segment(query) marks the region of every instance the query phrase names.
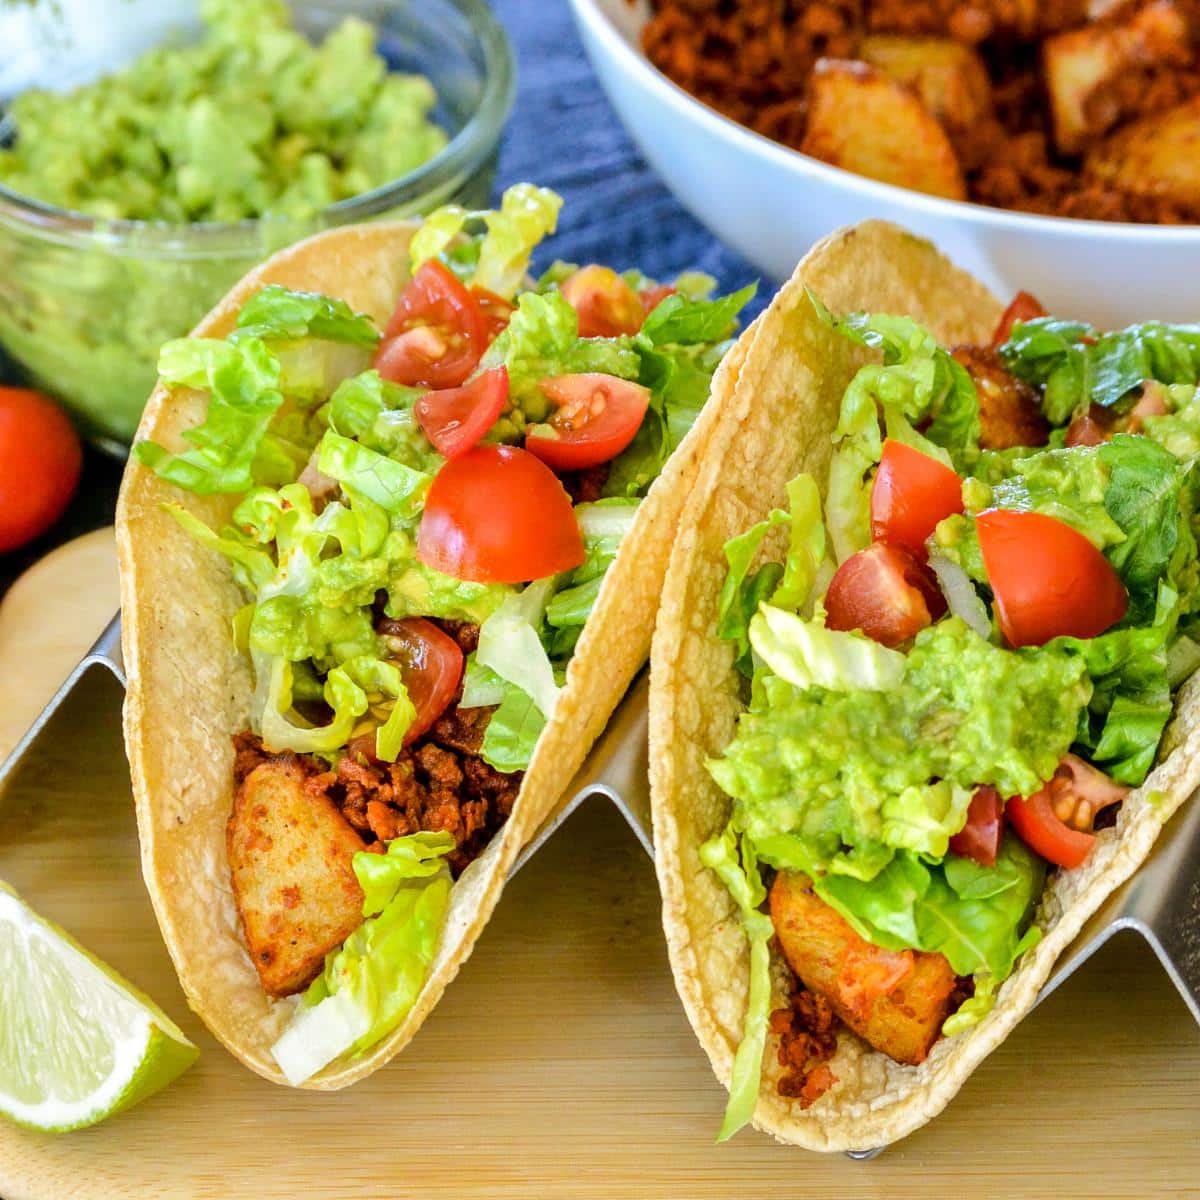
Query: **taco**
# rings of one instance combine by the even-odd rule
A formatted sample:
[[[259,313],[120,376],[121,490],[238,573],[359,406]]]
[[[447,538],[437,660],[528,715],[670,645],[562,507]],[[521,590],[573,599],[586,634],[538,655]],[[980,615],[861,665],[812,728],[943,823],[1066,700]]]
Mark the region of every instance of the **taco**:
[[[869,1150],[903,1137],[936,1115],[1035,1002],[1057,958],[1102,901],[1143,862],[1163,825],[1200,782],[1200,709],[1193,672],[1200,659],[1200,562],[1197,557],[1194,466],[1200,446],[1200,328],[1149,323],[1110,334],[1046,314],[1025,294],[1008,309],[926,242],[883,222],[838,232],[813,250],[739,346],[744,360],[721,404],[671,558],[652,654],[650,753],[655,843],[670,961],[688,1017],[730,1097],[722,1137],[751,1122],[782,1140],[820,1151]]]
[[[332,230],[278,254],[246,277],[188,338],[166,344],[121,494],[117,519],[128,688],[125,718],[146,880],[188,1000],[222,1042],[253,1070],[274,1081],[332,1090],[362,1078],[410,1040],[475,943],[521,848],[547,818],[646,655],[671,534],[705,437],[700,410],[750,289],[711,300],[712,279],[688,273],[667,287],[634,273],[556,263],[536,283],[526,275],[532,249],[555,225],[561,200],[546,190],[518,184],[490,214],[445,207],[421,223]]]

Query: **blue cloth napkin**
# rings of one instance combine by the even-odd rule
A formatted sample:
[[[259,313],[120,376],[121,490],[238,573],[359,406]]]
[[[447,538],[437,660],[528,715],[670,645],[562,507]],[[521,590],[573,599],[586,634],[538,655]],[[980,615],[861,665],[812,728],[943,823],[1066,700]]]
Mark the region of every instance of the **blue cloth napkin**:
[[[636,267],[651,277],[669,280],[688,268],[705,271],[718,279],[720,292],[730,292],[759,277],[756,271],[690,216],[637,152],[593,74],[565,0],[493,0],[493,9],[512,40],[517,60],[518,92],[514,110],[501,146],[496,189],[524,180],[551,187],[565,198],[558,234],[551,240],[550,251],[534,261],[540,271],[554,258],[578,262],[598,262],[620,269]],[[761,293],[745,311],[744,321],[757,314],[768,298]]]

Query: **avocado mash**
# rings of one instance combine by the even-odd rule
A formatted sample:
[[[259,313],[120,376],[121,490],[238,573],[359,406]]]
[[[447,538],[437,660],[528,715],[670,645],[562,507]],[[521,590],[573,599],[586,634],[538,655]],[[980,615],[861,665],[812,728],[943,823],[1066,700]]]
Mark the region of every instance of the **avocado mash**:
[[[0,183],[17,193],[55,206],[102,218],[170,222],[229,222],[271,214],[306,220],[337,201],[373,189],[423,164],[446,145],[447,134],[428,117],[437,97],[424,77],[392,73],[376,50],[374,28],[360,19],[348,17],[318,47],[293,28],[283,0],[205,0],[201,7],[206,32],[199,42],[153,49],[120,70],[67,93],[36,89],[18,96],[8,111],[17,134],[11,147],[0,149]]]
[[[316,46],[295,29],[281,0],[204,0],[205,33],[198,41],[153,49],[122,69],[70,92],[30,91],[17,97],[4,116],[10,136],[0,151],[0,185],[19,196],[89,215],[102,223],[98,230],[45,231],[0,199],[0,263],[9,291],[0,313],[0,342],[37,384],[68,402],[90,436],[127,444],[154,382],[157,348],[185,332],[247,270],[275,250],[318,231],[329,205],[388,183],[427,162],[447,144],[447,133],[430,119],[436,96],[427,78],[390,72],[368,23],[349,17]],[[228,234],[195,231],[195,224],[253,220],[260,223]],[[151,223],[146,229],[106,231],[104,222],[125,219]],[[467,184],[475,201],[487,182],[479,175]]]

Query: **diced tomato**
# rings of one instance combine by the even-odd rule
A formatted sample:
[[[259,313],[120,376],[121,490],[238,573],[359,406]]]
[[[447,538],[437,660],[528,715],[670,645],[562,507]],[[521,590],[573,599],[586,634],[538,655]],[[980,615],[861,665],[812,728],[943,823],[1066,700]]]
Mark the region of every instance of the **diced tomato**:
[[[489,345],[507,326],[515,307],[511,302],[489,290],[478,286],[472,286],[470,293],[477,305],[483,322],[486,343]]]
[[[987,576],[994,594],[1002,632],[1011,646],[1041,645],[1057,636],[1096,637],[1121,620],[1127,609],[1127,594],[1116,572],[1100,552],[1084,536],[1061,521],[1039,513],[993,509],[978,514],[976,526]]]
[[[487,343],[484,319],[474,298],[448,268],[435,259],[423,264],[401,294],[374,360],[374,365],[386,379],[406,386],[434,388],[458,387],[467,379],[478,364]]]
[[[385,619],[377,626],[386,646],[388,658],[399,666],[405,687],[417,713],[403,737],[403,745],[409,745],[431,728],[452,702],[462,677],[464,661],[462,650],[454,640],[434,623],[424,618],[406,618],[401,620]],[[358,754],[377,762],[375,735],[373,731],[352,740],[347,750]]]
[[[828,628],[838,630],[859,630],[876,641],[893,648],[901,645],[946,612],[946,602],[931,572],[904,549],[876,542],[846,560],[834,574],[825,597]]]
[[[542,381],[541,389],[556,407],[548,424],[532,425],[526,436],[525,447],[556,471],[580,470],[610,461],[628,447],[641,425],[649,406],[650,390],[635,383],[601,373],[584,373],[550,378]]]
[[[581,565],[585,555],[581,532],[568,495],[549,467],[527,451],[506,445],[481,444],[442,465],[430,486],[418,532],[417,557],[430,567],[460,579],[483,582],[519,583],[546,577]]]
[[[479,442],[493,426],[503,410],[508,397],[509,385],[507,369],[502,366],[481,373],[461,387],[431,391],[420,397],[414,405],[414,413],[419,424],[438,452],[448,459],[457,457]]]
[[[983,786],[976,789],[969,806],[966,826],[949,840],[949,848],[954,853],[971,859],[983,866],[994,866],[1004,829],[1004,802],[995,788],[990,786]]]
[[[873,483],[871,497],[871,530],[873,538],[907,550],[921,562],[927,559],[926,541],[940,520],[963,511],[962,482],[951,468],[906,444],[888,438],[884,444],[881,461]]]
[[[1036,298],[1026,291],[1018,291],[1003,314],[994,333],[991,345],[995,349],[1008,341],[1014,325],[1018,322],[1028,321],[1048,315],[1046,310]]]
[[[1074,754],[1067,754],[1043,789],[1026,799],[1015,797],[1009,800],[1006,811],[1016,832],[1029,847],[1052,863],[1067,868],[1078,866],[1085,860],[1095,840],[1093,831],[1096,814],[1102,809],[1122,802],[1132,789],[1118,783]]]
[[[653,287],[642,289],[637,293],[647,316],[664,300],[671,295],[676,294],[677,290],[676,286],[660,284]]]
[[[1092,404],[1084,412],[1078,413],[1073,417],[1067,428],[1065,443],[1068,447],[1101,445],[1113,436],[1112,414],[1098,405]]]
[[[617,273],[610,268],[593,264],[577,270],[561,284],[562,295],[577,312],[579,319],[579,337],[613,337],[625,334],[632,335],[640,329],[646,314],[641,299]]]
[[[52,400],[38,392],[22,388],[0,387],[0,552],[5,552],[27,543],[49,528],[62,514],[78,485],[82,464],[82,452],[79,439],[68,417]]]

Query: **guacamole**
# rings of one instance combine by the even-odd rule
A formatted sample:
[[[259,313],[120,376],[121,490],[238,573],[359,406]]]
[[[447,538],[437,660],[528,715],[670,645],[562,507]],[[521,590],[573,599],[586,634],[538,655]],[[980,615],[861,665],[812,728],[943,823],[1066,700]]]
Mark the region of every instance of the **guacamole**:
[[[206,0],[201,8],[206,33],[194,43],[155,48],[120,70],[70,92],[32,90],[16,98],[9,112],[17,134],[12,146],[0,150],[0,181],[12,191],[52,205],[102,218],[185,223],[234,221],[268,215],[307,219],[337,201],[373,189],[420,166],[445,146],[448,136],[429,116],[437,96],[424,77],[391,73],[376,49],[374,28],[358,18],[346,18],[318,47],[293,28],[282,0]]]
[[[152,50],[117,72],[68,93],[30,91],[18,97],[5,114],[16,135],[0,152],[0,186],[34,200],[87,214],[100,221],[133,219],[154,224],[138,231],[46,232],[0,200],[0,264],[9,294],[0,310],[0,343],[35,383],[67,402],[89,436],[118,447],[130,441],[155,378],[154,362],[159,346],[185,333],[240,276],[272,252],[323,228],[327,206],[394,180],[429,160],[445,146],[448,136],[430,117],[437,96],[427,78],[389,72],[369,24],[349,17],[316,46],[294,28],[280,0],[204,0],[202,38]],[[236,235],[199,235],[191,225],[262,218]],[[464,185],[464,200],[482,201],[488,184],[485,171]]]

